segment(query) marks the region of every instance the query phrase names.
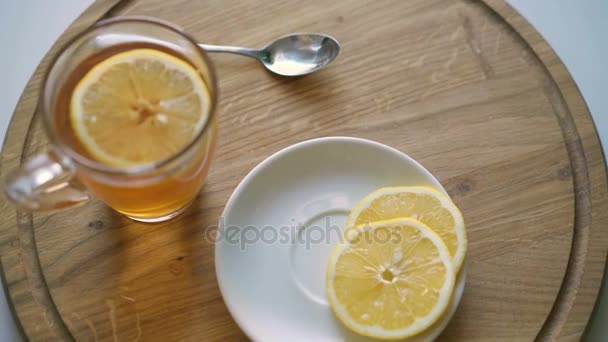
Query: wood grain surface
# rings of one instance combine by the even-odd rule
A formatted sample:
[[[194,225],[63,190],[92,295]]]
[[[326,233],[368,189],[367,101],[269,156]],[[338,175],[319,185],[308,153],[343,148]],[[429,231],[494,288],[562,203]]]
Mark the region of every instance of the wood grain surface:
[[[105,15],[134,14],[158,17],[180,25],[203,43],[260,46],[287,32],[314,31],[329,33],[342,43],[342,55],[326,70],[303,78],[283,79],[269,75],[255,61],[228,55],[211,56],[218,73],[220,130],[217,154],[206,185],[194,205],[182,216],[165,224],[147,225],[128,220],[96,201],[76,209],[50,214],[17,212],[1,199],[0,244],[2,272],[13,309],[25,334],[32,340],[179,341],[246,340],[223,303],[215,277],[213,233],[224,204],[239,181],[261,160],[288,145],[312,138],[337,135],[362,137],[388,144],[416,158],[442,182],[464,214],[470,242],[467,283],[461,306],[440,340],[579,340],[596,300],[608,249],[608,186],[602,149],[586,106],[569,73],[541,36],[502,0],[320,1],[279,0],[268,6],[258,0],[235,1],[133,0],[119,3],[115,0],[95,2],[64,34],[32,77],[15,111],[2,152],[2,174],[48,145],[38,116],[34,115],[41,72],[63,41]]]

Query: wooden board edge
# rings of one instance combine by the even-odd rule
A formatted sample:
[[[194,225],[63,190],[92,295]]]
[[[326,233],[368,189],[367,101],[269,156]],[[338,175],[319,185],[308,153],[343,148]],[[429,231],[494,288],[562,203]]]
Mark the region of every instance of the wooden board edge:
[[[608,184],[605,159],[600,141],[589,110],[574,80],[561,60],[542,36],[535,30],[531,24],[504,0],[481,0],[516,31],[540,60],[559,89],[555,94],[566,107],[562,117],[558,117],[566,141],[570,140],[572,146],[567,146],[571,159],[571,165],[575,190],[575,228],[571,256],[561,288],[551,311],[538,335],[539,340],[580,340],[591,315],[600,289],[608,251]]]
[[[39,271],[40,266],[36,249],[34,233],[30,228],[24,228],[31,220],[31,215],[14,209],[4,196],[0,196],[0,208],[4,211],[0,223],[0,271],[10,310],[16,316],[17,328],[24,337],[33,340],[74,340],[60,316],[44,283],[43,273]],[[65,30],[45,55],[27,83],[14,111],[6,133],[0,159],[0,174],[3,176],[11,170],[20,166],[24,158],[22,147],[36,111],[40,84],[44,73],[54,57],[71,38],[100,20],[120,12],[130,0],[96,0]],[[37,306],[39,310],[30,310]],[[21,305],[14,305],[17,301]]]

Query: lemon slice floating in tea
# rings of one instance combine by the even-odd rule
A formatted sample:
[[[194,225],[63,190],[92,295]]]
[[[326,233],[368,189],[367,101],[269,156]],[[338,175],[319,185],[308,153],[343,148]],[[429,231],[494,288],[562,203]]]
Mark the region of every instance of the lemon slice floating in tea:
[[[339,244],[333,251],[328,263],[326,285],[327,296],[331,307],[335,314],[344,324],[357,333],[371,337],[385,339],[399,339],[412,336],[425,330],[441,318],[449,304],[455,283],[455,272],[448,249],[439,236],[430,228],[417,220],[406,218],[401,218],[373,223],[358,228],[350,233],[344,243]]]
[[[446,245],[452,258],[455,270],[459,271],[463,263],[467,248],[467,242],[465,226],[462,215],[450,198],[436,190],[426,187],[385,187],[372,192],[360,201],[351,212],[346,222],[347,232],[354,227],[378,221],[404,217],[414,218],[422,222],[438,234]]]
[[[189,144],[203,127],[208,117],[211,100],[207,87],[196,69],[186,62],[172,55],[153,49],[135,49],[116,54],[95,65],[78,83],[73,92],[70,104],[70,119],[75,135],[86,150],[95,159],[105,164],[116,167],[126,167],[146,164],[163,160],[175,154]]]

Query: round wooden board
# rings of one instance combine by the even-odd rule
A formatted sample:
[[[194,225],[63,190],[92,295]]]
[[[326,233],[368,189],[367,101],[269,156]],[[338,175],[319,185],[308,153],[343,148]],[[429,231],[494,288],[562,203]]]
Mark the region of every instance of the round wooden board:
[[[606,259],[608,240],[608,202],[605,164],[599,141],[587,108],[567,70],[537,32],[501,0],[476,1],[456,0],[363,1],[281,0],[269,4],[259,1],[132,0],[128,2],[98,1],[70,27],[45,58],[30,81],[15,111],[2,152],[2,173],[19,165],[23,159],[47,147],[39,118],[34,115],[41,72],[65,39],[104,16],[135,14],[154,16],[176,23],[205,43],[259,46],[286,32],[311,31],[326,32],[338,38],[344,49],[333,65],[320,73],[297,79],[282,79],[269,75],[255,61],[229,55],[213,56],[220,82],[220,136],[217,155],[203,192],[188,212],[167,224],[149,225],[129,221],[97,201],[80,208],[51,214],[15,212],[3,199],[0,238],[2,272],[14,311],[25,334],[32,340],[137,340],[186,341],[246,339],[228,313],[215,280],[213,233],[228,196],[249,170],[270,154],[294,143],[311,138],[337,135],[362,137],[391,145],[418,160],[442,182],[465,216],[470,244],[467,285],[460,308],[441,339],[480,340],[580,339],[594,306]]]

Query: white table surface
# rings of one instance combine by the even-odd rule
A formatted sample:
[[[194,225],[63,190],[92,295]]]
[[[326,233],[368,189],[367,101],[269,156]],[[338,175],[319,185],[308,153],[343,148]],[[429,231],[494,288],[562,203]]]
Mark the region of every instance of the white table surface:
[[[608,0],[507,0],[539,30],[560,56],[574,77],[592,113],[607,155],[608,137],[608,22]],[[2,49],[0,56],[0,74],[2,78],[0,85],[0,139],[2,142],[14,108],[23,89],[35,68],[54,41],[65,29],[92,1],[88,0],[13,0],[0,3],[0,45]],[[600,300],[590,324],[589,341],[608,340],[608,324],[600,324],[608,321],[608,281],[605,280]],[[20,340],[7,304],[4,289],[0,286],[0,342]]]

